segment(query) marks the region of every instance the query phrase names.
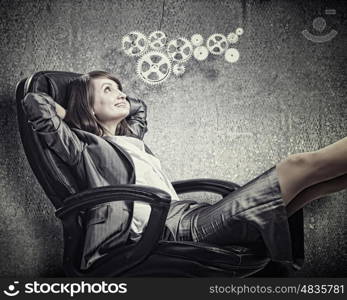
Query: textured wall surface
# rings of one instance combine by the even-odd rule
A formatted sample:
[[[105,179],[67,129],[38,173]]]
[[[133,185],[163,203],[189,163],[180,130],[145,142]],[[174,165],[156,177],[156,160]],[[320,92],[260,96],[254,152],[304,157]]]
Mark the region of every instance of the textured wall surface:
[[[16,82],[36,71],[45,70],[64,70],[84,73],[96,69],[111,71],[120,77],[128,94],[144,99],[148,105],[149,131],[144,140],[161,160],[164,169],[172,180],[205,177],[224,179],[244,184],[292,153],[317,150],[347,135],[346,38],[346,5],[339,1],[290,1],[209,1],[205,0],[125,1],[86,1],[48,0],[36,1],[0,0],[0,32],[1,36],[0,55],[0,219],[0,276],[61,276],[62,240],[61,225],[54,215],[54,210],[32,173],[23,151],[17,126],[14,93]],[[238,63],[230,64],[221,56],[210,56],[204,62],[190,59],[186,65],[186,72],[179,78],[172,76],[160,86],[147,85],[136,75],[136,60],[125,55],[121,46],[121,37],[133,30],[147,34],[161,28],[171,40],[178,37],[190,38],[193,33],[201,33],[205,38],[215,33],[227,34],[241,26],[245,32],[235,46],[241,54]],[[304,208],[306,263],[294,276],[321,277],[346,275],[345,212],[347,195],[346,190],[320,198]],[[319,36],[334,28],[339,34],[327,43],[314,43],[304,38],[300,32],[307,28]],[[318,16],[326,17],[327,27],[323,33],[312,30],[312,20]],[[336,9],[336,15],[324,15],[325,8]]]

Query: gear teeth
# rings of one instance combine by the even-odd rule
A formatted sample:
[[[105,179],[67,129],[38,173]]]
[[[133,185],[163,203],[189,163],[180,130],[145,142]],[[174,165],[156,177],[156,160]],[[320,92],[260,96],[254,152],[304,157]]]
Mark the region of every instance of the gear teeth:
[[[193,36],[192,34],[191,41],[192,45],[196,47],[198,47],[202,45],[204,41],[204,39],[202,35],[198,34],[194,34]]]
[[[209,55],[209,51],[207,47],[203,46],[200,46],[194,49],[194,51],[193,56],[194,54],[194,58],[200,61],[201,61],[205,60],[208,56]]]
[[[122,49],[125,53],[126,55],[131,56],[140,56],[144,54],[147,50],[148,46],[148,41],[146,37],[143,33],[137,31],[133,31],[123,36],[121,44],[122,44]]]
[[[209,54],[218,55],[224,54],[225,60],[230,63],[234,63],[239,60],[240,54],[236,48],[228,48],[230,44],[237,43],[240,36],[245,32],[240,26],[234,32],[230,32],[227,36],[217,33],[210,35],[206,41],[205,46],[203,36],[199,34],[193,34],[190,40],[182,37],[174,39],[169,42],[166,35],[163,31],[152,31],[148,37],[142,33],[137,31],[132,31],[122,37],[122,49],[126,55],[140,57],[137,61],[136,72],[142,81],[150,85],[157,85],[162,83],[170,77],[171,72],[176,76],[180,76],[184,74],[186,70],[184,63],[189,60],[192,55],[199,61],[206,60]]]
[[[228,34],[227,39],[229,43],[233,44],[238,42],[239,37],[236,33],[232,32]]]
[[[178,38],[170,41],[168,44],[166,49],[169,57],[173,62],[178,62],[180,63],[185,62],[191,58],[193,51],[193,47],[191,43],[188,39],[181,37]]]
[[[170,76],[171,72],[171,62],[169,58],[162,52],[158,51],[150,51],[145,54],[138,60],[137,65],[136,71],[139,77],[146,83],[152,85],[156,85],[161,83],[165,81]],[[155,78],[151,77],[154,74]]]
[[[207,40],[206,45],[211,54],[215,55],[219,55],[223,54],[228,47],[228,42],[226,37],[222,34],[216,33],[217,34],[212,34]]]
[[[183,64],[177,63],[179,64],[175,64],[172,69],[172,72],[175,74],[173,75],[179,76],[183,75],[185,72],[185,66]]]
[[[160,51],[161,50],[165,47],[167,43],[167,39],[166,34],[162,31],[155,31],[151,33],[148,38],[150,48],[156,51]]]
[[[238,50],[234,48],[230,48],[226,50],[225,55],[225,60],[230,63],[234,63],[238,61],[240,55]]]

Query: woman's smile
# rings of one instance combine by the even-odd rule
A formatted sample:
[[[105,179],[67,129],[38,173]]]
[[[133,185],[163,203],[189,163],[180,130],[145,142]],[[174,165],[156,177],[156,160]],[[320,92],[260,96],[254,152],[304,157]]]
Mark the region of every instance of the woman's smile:
[[[118,107],[126,107],[126,103],[124,102],[116,104],[113,106]]]

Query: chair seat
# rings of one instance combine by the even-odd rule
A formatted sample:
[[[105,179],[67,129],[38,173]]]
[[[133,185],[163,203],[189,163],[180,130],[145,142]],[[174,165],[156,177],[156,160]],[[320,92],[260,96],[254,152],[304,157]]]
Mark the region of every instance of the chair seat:
[[[159,241],[158,245],[151,255],[142,263],[121,275],[132,277],[142,276],[189,277],[247,277],[263,269],[271,260],[267,257],[262,257],[255,255],[255,251],[249,248],[238,246],[230,246],[226,249],[205,243],[198,243],[186,241]]]

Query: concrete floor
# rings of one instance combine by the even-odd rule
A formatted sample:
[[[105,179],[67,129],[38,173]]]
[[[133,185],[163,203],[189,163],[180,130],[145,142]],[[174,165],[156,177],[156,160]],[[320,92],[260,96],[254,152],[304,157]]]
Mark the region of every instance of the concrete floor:
[[[62,240],[61,224],[54,216],[54,210],[30,169],[21,144],[17,126],[14,93],[16,82],[34,72],[44,70],[64,70],[84,73],[96,69],[111,71],[120,77],[128,94],[145,100],[148,105],[149,131],[145,138],[146,143],[161,160],[164,169],[172,180],[206,177],[230,180],[242,185],[270,167],[289,154],[315,150],[332,143],[347,135],[346,66],[346,1],[307,1],[214,1],[200,0],[94,1],[50,0],[34,1],[0,0],[0,31],[1,37],[0,58],[0,198],[0,276],[61,276]],[[192,58],[185,64],[186,72],[180,77],[171,76],[160,85],[149,85],[140,80],[136,72],[136,59],[124,54],[121,43],[122,37],[131,31],[139,31],[147,35],[156,30],[164,30],[169,40],[181,37],[189,38],[197,32],[206,38],[215,33],[226,35],[241,26],[245,32],[234,46],[240,53],[239,61],[231,65],[222,56],[210,56],[202,62]],[[343,277],[346,273],[345,216],[347,190],[321,198],[304,208],[306,261],[303,268],[293,276],[301,277]],[[333,29],[337,31],[336,37],[326,43],[313,43],[300,34],[305,28],[318,35],[323,35]],[[319,16],[324,17],[327,23],[326,28],[320,32],[312,27],[313,20]],[[337,10],[335,15],[325,15],[326,8]]]

